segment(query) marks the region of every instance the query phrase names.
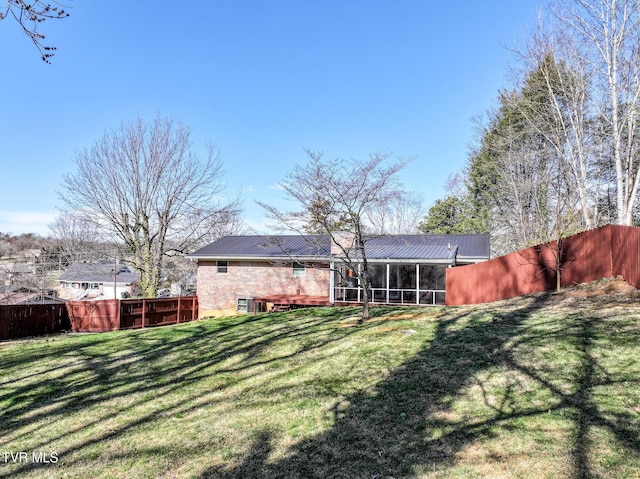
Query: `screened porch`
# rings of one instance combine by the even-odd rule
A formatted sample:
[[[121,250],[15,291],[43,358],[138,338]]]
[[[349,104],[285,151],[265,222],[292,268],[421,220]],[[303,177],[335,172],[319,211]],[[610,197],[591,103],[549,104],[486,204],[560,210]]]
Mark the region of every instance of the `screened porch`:
[[[368,263],[370,283],[370,302],[384,304],[421,305],[434,305],[445,304],[445,276],[447,264]],[[357,271],[343,264],[339,264],[334,267],[333,288],[333,302],[357,303],[362,301],[362,290],[358,277]]]

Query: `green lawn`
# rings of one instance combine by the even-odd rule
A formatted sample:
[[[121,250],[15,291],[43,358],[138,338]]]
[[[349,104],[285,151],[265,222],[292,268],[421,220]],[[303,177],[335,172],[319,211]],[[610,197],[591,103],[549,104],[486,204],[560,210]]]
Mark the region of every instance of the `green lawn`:
[[[479,307],[423,309],[373,308],[374,318],[362,325],[356,324],[359,310],[347,308],[310,309],[287,313],[208,320],[164,328],[85,335],[60,336],[0,343],[0,477],[214,478],[512,478],[640,478],[640,302],[621,296],[586,298],[550,294]]]

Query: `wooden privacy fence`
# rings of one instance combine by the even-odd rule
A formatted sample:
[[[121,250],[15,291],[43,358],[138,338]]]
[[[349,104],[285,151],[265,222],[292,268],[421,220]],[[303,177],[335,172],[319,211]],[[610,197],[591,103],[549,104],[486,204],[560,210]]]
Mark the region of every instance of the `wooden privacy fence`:
[[[67,304],[72,332],[99,332],[175,324],[195,320],[198,316],[198,300],[196,296],[143,299],[84,301],[68,301]]]
[[[20,338],[60,332],[70,330],[70,323],[65,304],[40,304],[38,305],[4,305],[0,306],[0,340]]]
[[[556,241],[531,247],[486,262],[460,267],[446,269],[446,305],[476,304],[494,301],[532,293],[553,290],[556,286],[556,257],[558,250]],[[568,237],[562,240],[561,270],[560,281],[562,287],[621,275],[627,282],[635,287],[640,289],[640,228],[616,225],[608,225]]]

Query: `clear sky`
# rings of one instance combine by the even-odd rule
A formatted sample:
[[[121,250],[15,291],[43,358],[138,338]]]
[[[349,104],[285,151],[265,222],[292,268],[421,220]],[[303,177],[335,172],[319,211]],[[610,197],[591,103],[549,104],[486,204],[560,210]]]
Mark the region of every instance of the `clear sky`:
[[[0,64],[4,84],[0,105],[0,232],[45,234],[61,203],[58,197],[62,174],[72,171],[75,152],[90,146],[107,131],[138,117],[151,120],[156,114],[176,119],[191,127],[194,150],[205,154],[207,142],[217,144],[225,164],[228,194],[242,193],[247,223],[258,228],[265,220],[255,200],[270,202],[282,197],[276,186],[294,164],[306,161],[304,149],[321,150],[331,157],[363,159],[378,151],[416,159],[401,175],[407,189],[422,194],[427,207],[444,194],[443,183],[464,165],[474,134],[472,118],[495,104],[498,90],[508,85],[508,68],[515,56],[506,48],[523,42],[545,0],[196,0],[184,3],[171,0],[64,0],[72,16],[64,20],[47,20],[39,29],[58,50],[50,65],[43,63],[35,47],[11,18],[0,21]]]

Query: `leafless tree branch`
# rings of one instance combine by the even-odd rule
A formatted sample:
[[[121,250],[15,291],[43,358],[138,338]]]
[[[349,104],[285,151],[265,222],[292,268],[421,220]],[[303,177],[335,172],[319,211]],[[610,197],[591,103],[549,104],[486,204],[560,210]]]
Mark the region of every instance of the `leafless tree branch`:
[[[48,19],[63,19],[70,15],[59,2],[46,2],[39,0],[7,0],[7,4],[5,8],[0,10],[0,20],[10,17],[14,18],[23,30],[26,35],[30,38],[40,53],[43,61],[50,64],[50,58],[54,56],[55,47],[48,46],[43,43],[45,36],[38,29],[39,25]]]

